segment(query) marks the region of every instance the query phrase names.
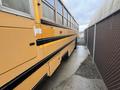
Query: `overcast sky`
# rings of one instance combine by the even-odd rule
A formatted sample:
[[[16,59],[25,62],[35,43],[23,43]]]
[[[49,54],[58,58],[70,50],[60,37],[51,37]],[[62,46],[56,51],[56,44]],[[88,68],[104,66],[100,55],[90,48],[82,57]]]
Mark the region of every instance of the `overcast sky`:
[[[95,13],[102,4],[104,0],[63,0],[65,5],[71,13],[75,18],[79,24],[80,26],[80,31],[84,31],[83,30],[89,23],[91,19]]]

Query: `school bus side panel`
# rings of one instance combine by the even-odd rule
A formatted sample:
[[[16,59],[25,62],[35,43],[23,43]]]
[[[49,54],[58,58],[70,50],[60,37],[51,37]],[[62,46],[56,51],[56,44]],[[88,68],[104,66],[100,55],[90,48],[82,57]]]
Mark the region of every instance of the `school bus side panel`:
[[[33,59],[37,56],[37,50],[35,45],[36,43],[33,29],[34,21],[31,19],[26,18],[24,17],[16,16],[16,15],[4,12],[1,11],[0,14],[0,21],[1,19],[0,24],[0,75],[4,74],[11,70],[16,68],[25,63]]]

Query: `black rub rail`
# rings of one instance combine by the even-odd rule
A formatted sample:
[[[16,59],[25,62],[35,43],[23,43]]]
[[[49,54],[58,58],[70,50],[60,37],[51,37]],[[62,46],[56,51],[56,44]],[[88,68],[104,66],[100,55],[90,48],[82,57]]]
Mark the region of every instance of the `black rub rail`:
[[[36,42],[37,46],[38,46],[51,42],[62,39],[68,37],[76,35],[74,34],[70,35],[61,36],[51,37],[40,39],[36,40]]]

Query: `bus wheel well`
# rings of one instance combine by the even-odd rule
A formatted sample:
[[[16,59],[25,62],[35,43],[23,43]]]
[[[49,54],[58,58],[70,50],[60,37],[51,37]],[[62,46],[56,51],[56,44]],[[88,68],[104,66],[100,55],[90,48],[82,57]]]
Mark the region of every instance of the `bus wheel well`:
[[[69,57],[68,51],[62,56],[62,60],[67,60]]]

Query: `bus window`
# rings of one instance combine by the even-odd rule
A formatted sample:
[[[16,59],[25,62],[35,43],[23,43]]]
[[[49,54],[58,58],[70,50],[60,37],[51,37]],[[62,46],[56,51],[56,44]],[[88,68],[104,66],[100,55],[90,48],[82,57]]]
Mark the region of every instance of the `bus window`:
[[[42,11],[43,11],[43,17],[44,19],[48,19],[50,21],[54,22],[55,21],[55,14],[54,13],[56,12],[54,11],[54,6],[53,3],[54,3],[54,0],[50,0],[50,1],[49,0],[46,1],[46,0],[44,0],[42,1]],[[50,2],[50,1],[52,1]]]
[[[73,16],[71,21],[72,25],[72,29],[74,29],[74,21]]]
[[[66,9],[64,7],[64,26],[66,26],[67,28],[68,24],[68,13]]]
[[[68,15],[68,26],[70,29],[71,24],[70,26],[71,22],[71,17],[69,13]]]
[[[63,13],[62,12],[62,8],[63,8],[61,3],[62,2],[58,1],[57,10],[57,24],[63,25],[62,24],[63,20],[62,22],[62,17]]]
[[[60,1],[58,1],[57,9],[58,13],[62,15],[62,3],[61,5]]]
[[[69,20],[68,22],[68,26],[70,29],[70,24],[71,24]]]
[[[68,13],[66,9],[64,9],[64,18],[68,19],[66,18],[68,18]]]
[[[23,12],[29,14],[31,14],[30,9],[30,2],[29,1],[31,0],[1,0],[2,4],[2,6],[6,8],[7,10],[8,8],[11,9],[11,11],[14,10],[16,10],[13,12],[18,11]]]

